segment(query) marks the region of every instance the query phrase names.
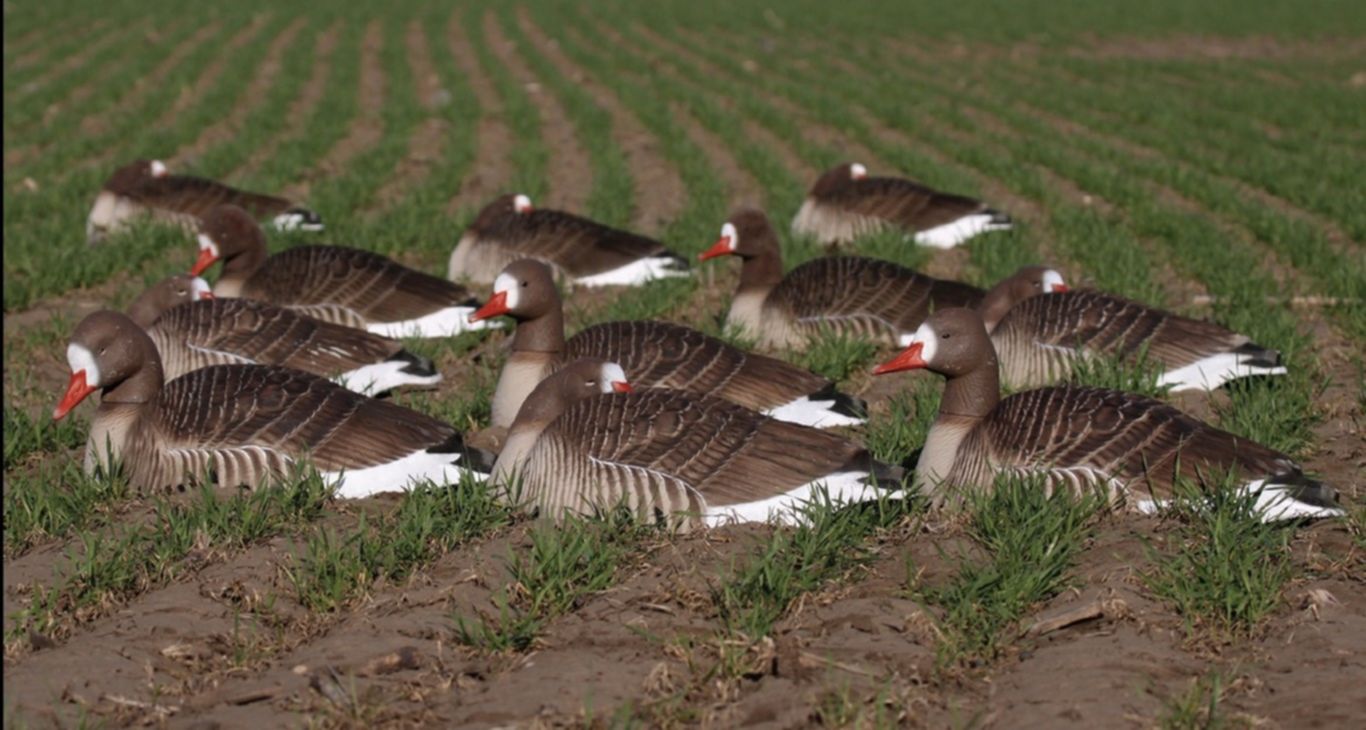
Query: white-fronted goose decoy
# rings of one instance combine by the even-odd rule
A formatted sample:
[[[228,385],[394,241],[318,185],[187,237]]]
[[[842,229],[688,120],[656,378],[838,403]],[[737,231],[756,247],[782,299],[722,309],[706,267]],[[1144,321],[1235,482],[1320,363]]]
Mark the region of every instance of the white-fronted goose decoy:
[[[256,365],[220,365],[194,371],[164,384],[160,359],[151,338],[125,314],[101,310],[86,317],[75,329],[66,353],[72,373],[68,389],[52,415],[59,420],[96,389],[103,392],[87,440],[86,469],[121,462],[133,488],[148,492],[182,489],[208,475],[216,487],[252,487],[289,474],[294,463],[307,457],[329,483],[338,483],[340,496],[353,497],[406,489],[413,480],[451,481],[460,478],[466,458],[461,436],[449,425],[403,407],[363,396],[318,376],[283,367]]]
[[[784,276],[779,240],[765,213],[746,207],[732,214],[721,230],[720,240],[698,257],[703,260],[730,254],[742,258],[740,281],[726,321],[765,348],[800,347],[826,329],[843,335],[884,341],[903,345],[932,309],[957,306],[976,306],[985,292],[963,283],[935,279],[889,261],[860,257],[822,257],[798,266]]]
[[[193,370],[220,364],[255,364],[284,366],[326,377],[358,393],[373,395],[402,386],[429,386],[438,383],[442,377],[430,361],[405,350],[401,342],[357,329],[316,320],[291,310],[248,299],[215,299],[204,279],[179,274],[159,282],[137,298],[127,310],[129,317],[146,331],[157,347],[162,363],[164,378],[169,381]]]
[[[322,245],[298,246],[270,256],[263,231],[245,211],[235,206],[219,206],[207,215],[198,238],[200,254],[190,274],[197,275],[221,259],[224,268],[213,289],[214,296],[251,298],[295,310],[311,317],[389,337],[442,337],[491,326],[486,322],[470,323],[467,317],[481,305],[463,286],[404,266],[384,256],[359,249]]]
[[[746,352],[688,327],[656,321],[621,321],[598,324],[581,331],[566,342],[561,301],[549,268],[539,261],[525,259],[509,265],[496,279],[491,298],[474,317],[482,319],[506,314],[518,321],[510,352],[492,401],[492,426],[508,428],[528,395],[545,377],[567,363],[587,356],[620,363],[635,385],[667,387],[722,398],[779,419],[819,427],[856,425],[864,422],[864,403],[838,391],[831,381],[780,360]]]
[[[1212,390],[1229,381],[1242,377],[1285,374],[1278,352],[1253,343],[1250,338],[1209,322],[1187,318],[1111,294],[1086,290],[1069,290],[1059,272],[1038,266],[1024,268],[989,291],[980,307],[1000,362],[1003,384],[1013,389],[1042,386],[1065,378],[1076,360],[1099,356],[1136,360],[1140,355],[1163,370],[1157,384],[1171,386],[1174,391],[1199,389]]]
[[[97,243],[138,217],[148,216],[194,229],[215,205],[230,204],[243,208],[258,220],[268,221],[279,230],[322,230],[322,219],[317,213],[293,201],[278,197],[239,190],[215,181],[197,177],[171,174],[163,162],[155,160],[137,160],[116,170],[106,182],[98,194],[87,223],[88,243]]]
[[[467,279],[474,283],[490,284],[508,263],[524,258],[533,258],[551,265],[559,279],[583,286],[638,285],[660,278],[689,276],[689,262],[653,239],[603,225],[588,219],[561,211],[534,208],[528,196],[508,194],[499,197],[485,207],[467,229],[451,255],[447,276],[452,280]]]
[[[769,418],[722,399],[663,388],[632,389],[619,365],[596,359],[584,359],[571,363],[538,385],[520,410],[494,468],[494,479],[503,484],[519,486],[523,497],[551,517],[625,504],[643,518],[685,526],[714,525],[730,521],[797,520],[799,503],[810,499],[817,484],[824,484],[833,500],[852,502],[874,500],[887,489],[899,489],[903,470],[876,462],[864,448],[831,433]]]
[[[1050,487],[1080,489],[1091,484],[1101,486],[1116,500],[1139,512],[1153,512],[1172,498],[1174,482],[1180,477],[1205,486],[1231,472],[1246,480],[1240,488],[1255,494],[1266,519],[1339,515],[1335,489],[1306,477],[1291,457],[1206,424],[1161,401],[1118,391],[1086,387],[1052,387],[1026,391],[1001,399],[996,356],[979,313],[957,307],[936,312],[920,327],[907,349],[874,371],[879,374],[924,367],[947,378],[938,418],[931,427],[917,466],[917,481],[942,504],[952,488],[990,488],[997,475],[1040,476]]]
[[[943,193],[906,179],[885,177],[869,177],[864,166],[857,163],[843,163],[826,172],[816,181],[792,223],[793,232],[800,235],[809,235],[828,245],[849,243],[862,236],[893,228],[900,228],[912,234],[916,243],[937,248],[952,248],[983,232],[1009,229],[1013,224],[1008,215],[990,208],[981,201],[958,195]]]

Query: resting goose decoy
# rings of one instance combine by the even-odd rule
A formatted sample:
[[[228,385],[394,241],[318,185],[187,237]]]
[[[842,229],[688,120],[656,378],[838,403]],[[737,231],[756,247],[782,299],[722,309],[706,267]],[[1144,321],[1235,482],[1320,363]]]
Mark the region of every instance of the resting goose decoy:
[[[955,307],[936,312],[919,328],[907,349],[873,371],[877,374],[924,368],[947,377],[938,417],[930,429],[917,466],[917,482],[941,505],[952,488],[989,489],[997,475],[1040,476],[1052,488],[1099,485],[1130,509],[1150,514],[1172,498],[1174,482],[1180,477],[1201,485],[1232,472],[1244,481],[1239,488],[1255,495],[1266,520],[1340,515],[1335,489],[1308,478],[1290,457],[1202,422],[1158,400],[1114,390],[1069,386],[1029,390],[1000,399],[997,359],[979,313]]]
[[[800,265],[784,275],[778,236],[765,214],[757,209],[744,208],[732,214],[722,228],[719,241],[698,257],[703,260],[730,254],[742,258],[740,281],[726,322],[766,348],[798,347],[827,329],[843,335],[882,340],[892,344],[904,344],[932,309],[956,306],[976,306],[985,292],[967,284],[936,279],[888,261],[861,257],[822,257]]]
[[[402,386],[431,386],[443,379],[430,360],[405,350],[399,341],[304,316],[294,311],[252,300],[213,298],[208,284],[202,278],[179,275],[161,281],[140,295],[127,310],[128,316],[148,333],[156,346],[162,362],[164,378],[169,381],[191,371],[218,364],[248,364],[279,365],[326,377],[358,393],[374,395]]]
[[[324,224],[317,213],[293,201],[278,197],[239,190],[215,181],[197,177],[171,174],[163,162],[156,160],[138,160],[117,169],[105,183],[98,194],[87,223],[88,242],[95,244],[140,216],[148,216],[194,229],[213,207],[222,204],[231,204],[242,208],[259,220],[268,220],[279,230],[322,230]]]
[[[660,278],[689,276],[691,272],[687,260],[650,238],[603,225],[588,219],[561,211],[534,208],[528,195],[508,194],[496,198],[481,211],[459,241],[449,260],[448,278],[455,281],[465,278],[475,283],[488,284],[511,262],[524,258],[538,259],[552,266],[558,278],[580,286],[639,285]]]
[[[819,427],[849,426],[864,423],[864,403],[838,391],[832,381],[780,360],[746,352],[688,327],[656,321],[621,321],[598,324],[577,333],[566,342],[561,301],[549,267],[539,261],[524,259],[508,266],[497,276],[489,302],[472,316],[478,320],[508,314],[517,321],[510,352],[492,399],[492,426],[508,428],[528,395],[547,376],[565,364],[589,356],[620,363],[636,386],[660,386],[718,397],[783,420]]]
[[[444,337],[492,326],[486,322],[470,323],[467,317],[481,305],[463,286],[404,266],[384,256],[359,249],[321,245],[299,246],[270,256],[263,231],[245,211],[235,206],[218,206],[206,216],[198,240],[200,254],[190,273],[194,277],[221,259],[224,271],[213,287],[214,296],[251,298],[293,310],[317,319],[389,337]]]
[[[833,500],[852,502],[874,500],[887,489],[899,490],[903,470],[879,463],[862,447],[828,432],[772,419],[725,400],[664,388],[633,389],[619,364],[587,358],[571,363],[538,385],[520,410],[492,472],[494,480],[517,491],[545,514],[557,518],[567,511],[581,513],[624,503],[642,517],[686,527],[774,519],[792,524],[801,517],[797,508],[822,483]]]
[[[982,201],[962,196],[940,192],[906,179],[885,177],[869,177],[865,167],[858,163],[841,163],[818,178],[791,224],[794,234],[812,236],[826,245],[847,244],[862,236],[893,228],[901,228],[912,234],[916,243],[937,248],[954,247],[983,232],[1009,229],[1013,223],[1006,214],[990,208]]]
[[[1059,272],[1035,265],[1024,268],[989,291],[980,307],[1000,363],[1003,384],[1013,389],[1046,385],[1066,377],[1075,361],[1098,356],[1133,359],[1142,354],[1148,362],[1163,368],[1157,384],[1172,387],[1172,391],[1216,389],[1225,383],[1241,377],[1285,374],[1279,352],[1257,345],[1246,336],[1208,322],[1184,317],[1117,296],[1091,290],[1069,290]]]
[[[338,484],[340,496],[353,497],[406,489],[413,480],[451,481],[460,478],[467,460],[461,436],[449,425],[401,406],[363,396],[323,378],[288,368],[258,365],[219,365],[197,370],[163,384],[162,364],[151,338],[125,314],[101,310],[86,317],[74,330],[66,356],[72,372],[69,386],[52,415],[59,420],[96,389],[103,392],[87,440],[85,464],[87,471],[114,461],[122,464],[133,488],[146,492],[182,489],[208,475],[215,487],[252,487],[289,475],[294,462],[308,458],[329,483]]]

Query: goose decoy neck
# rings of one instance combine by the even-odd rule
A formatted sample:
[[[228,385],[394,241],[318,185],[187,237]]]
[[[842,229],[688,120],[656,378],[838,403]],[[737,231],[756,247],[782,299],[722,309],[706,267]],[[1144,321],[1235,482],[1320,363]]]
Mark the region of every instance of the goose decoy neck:
[[[980,303],[978,308],[988,332],[994,331],[996,327],[1014,305],[1024,300],[1040,294],[1065,292],[1069,290],[1062,277],[1056,270],[1043,266],[1032,265],[1023,267],[1009,277],[1002,280],[989,290]]]
[[[733,213],[722,228],[721,235],[715,245],[704,255],[703,259],[724,254],[736,255],[742,259],[739,288],[740,293],[771,289],[782,280],[784,271],[778,234],[765,213],[755,208],[741,208]]]
[[[204,218],[198,239],[200,252],[199,258],[190,274],[197,275],[219,260],[223,262],[221,281],[243,282],[258,270],[265,262],[269,255],[264,232],[256,221],[242,208],[232,205],[220,205],[211,210]]]
[[[997,359],[993,350],[990,357],[979,366],[965,374],[948,377],[940,405],[940,414],[965,418],[979,419],[985,417],[996,407],[1000,399],[1000,385]]]
[[[913,335],[905,350],[875,370],[875,375],[914,369],[926,369],[945,376],[947,380],[940,407],[940,417],[946,416],[975,419],[987,416],[1000,400],[999,369],[997,356],[980,314],[974,310],[963,308],[945,308],[932,313]]]
[[[551,268],[543,262],[532,259],[521,259],[506,266],[495,280],[490,298],[474,316],[480,319],[506,314],[518,321],[512,342],[512,351],[517,352],[560,353],[565,347],[563,305]]]
[[[60,418],[96,389],[101,390],[101,407],[108,405],[148,403],[158,397],[163,381],[162,364],[154,343],[142,328],[124,314],[103,310],[87,316],[74,331],[67,348],[67,359],[72,371],[70,385],[53,416]]]
[[[855,169],[856,162],[844,162],[828,170],[817,179],[809,192],[812,196],[820,197],[829,195],[838,191],[849,185],[856,178]]]
[[[501,228],[514,220],[513,216],[522,212],[529,212],[531,208],[530,200],[526,195],[518,194],[505,194],[499,196],[484,207],[470,224],[470,228],[478,233],[485,234],[492,232]]]

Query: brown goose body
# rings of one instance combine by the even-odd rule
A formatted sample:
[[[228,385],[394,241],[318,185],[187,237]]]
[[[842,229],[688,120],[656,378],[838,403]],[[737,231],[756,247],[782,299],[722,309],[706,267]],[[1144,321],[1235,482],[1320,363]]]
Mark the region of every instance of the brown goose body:
[[[401,386],[430,386],[442,380],[430,361],[406,351],[399,341],[305,316],[294,311],[248,299],[201,299],[208,286],[202,279],[180,276],[172,277],[149,289],[130,306],[128,315],[146,330],[156,346],[162,362],[164,378],[168,381],[194,370],[219,364],[259,364],[285,366],[331,379],[359,393],[376,394]]]
[[[1164,371],[1158,382],[1175,390],[1212,389],[1240,376],[1284,374],[1278,353],[1253,343],[1249,338],[1215,324],[1183,317],[1117,296],[1093,291],[1070,291],[1031,297],[1012,306],[990,334],[1000,360],[1003,383],[1014,389],[1047,384],[1066,377],[1075,360],[1100,356],[1133,360],[1141,356]]]
[[[530,258],[549,264],[560,280],[586,286],[640,284],[653,279],[690,274],[688,262],[654,239],[606,226],[585,218],[556,210],[533,209],[525,195],[503,195],[486,206],[459,241],[450,258],[448,276],[452,280],[467,279],[475,283],[490,284],[507,265],[519,259]]]
[[[1268,518],[1337,514],[1335,490],[1305,477],[1300,466],[1286,455],[1208,425],[1160,401],[1113,390],[1079,387],[1056,387],[1031,390],[1000,400],[997,360],[980,315],[965,309],[947,309],[932,315],[920,329],[906,351],[878,369],[879,373],[925,367],[948,377],[939,415],[930,431],[917,468],[917,478],[942,504],[953,488],[988,489],[998,475],[1039,476],[1052,488],[1078,489],[1096,484],[1132,509],[1149,512],[1170,500],[1179,478],[1211,486],[1231,472],[1247,482],[1238,487],[1255,493]]]
[[[212,292],[217,296],[250,298],[294,310],[314,318],[391,337],[413,336],[440,337],[489,326],[485,323],[470,323],[467,318],[480,304],[463,286],[407,267],[381,255],[354,248],[317,245],[295,247],[269,256],[263,233],[251,218],[236,207],[221,206],[209,214],[200,237],[200,259],[191,273],[197,274],[221,258],[224,262],[223,271]]]
[[[792,228],[795,234],[812,236],[824,244],[847,244],[862,236],[898,227],[913,234],[917,243],[942,248],[955,246],[985,231],[1008,229],[1011,225],[1011,218],[978,200],[938,191],[907,179],[884,177],[868,177],[864,167],[856,163],[843,163],[828,171],[817,180],[793,221]]]
[[[582,330],[565,341],[562,306],[549,269],[542,263],[525,259],[509,266],[498,276],[490,302],[496,307],[481,316],[508,313],[518,321],[509,357],[494,394],[492,426],[509,427],[529,393],[550,374],[578,359],[591,357],[620,364],[633,384],[644,387],[665,387],[714,396],[784,420],[819,427],[855,425],[863,422],[863,403],[836,390],[832,381],[780,360],[747,352],[696,330],[676,324],[652,321],[621,321],[598,324]]]
[[[394,404],[365,397],[322,378],[288,368],[254,365],[218,365],[190,372],[163,385],[161,364],[152,340],[126,316],[111,312],[98,312],[87,317],[74,332],[67,355],[73,374],[70,388],[54,415],[60,418],[96,388],[103,392],[93,421],[86,453],[87,470],[114,460],[122,464],[134,488],[146,492],[183,489],[207,476],[215,487],[254,487],[289,474],[295,462],[306,458],[331,482],[340,483],[340,496],[352,497],[407,488],[413,479],[449,480],[460,477],[465,450],[458,434],[447,424]]]
[[[733,520],[800,519],[795,507],[821,483],[840,501],[874,500],[883,488],[899,487],[900,470],[877,463],[862,447],[830,433],[765,417],[728,401],[659,387],[620,393],[620,366],[587,359],[577,361],[544,381],[528,399],[509,433],[508,443],[494,467],[495,480],[520,483],[523,496],[552,517],[624,504],[644,518],[687,526],[712,525]]]
[[[702,258],[731,254],[743,259],[739,286],[726,322],[766,348],[801,347],[826,330],[846,336],[901,344],[933,309],[977,305],[985,294],[982,290],[962,283],[935,279],[891,262],[861,257],[825,257],[802,264],[784,275],[776,232],[762,212],[748,208],[734,213],[723,228],[721,239]]]
[[[158,161],[138,160],[114,171],[98,194],[87,223],[88,243],[96,243],[139,218],[147,217],[179,225],[193,231],[216,205],[228,204],[240,207],[258,220],[267,221],[282,229],[322,230],[323,225],[319,215],[296,202],[284,198],[240,190],[209,179],[168,173],[164,164]]]

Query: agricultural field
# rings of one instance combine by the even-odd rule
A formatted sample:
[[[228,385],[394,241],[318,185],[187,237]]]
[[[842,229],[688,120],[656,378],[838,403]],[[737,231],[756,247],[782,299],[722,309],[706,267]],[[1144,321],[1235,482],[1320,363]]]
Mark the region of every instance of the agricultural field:
[[[1366,718],[1366,150],[1366,4],[1342,2],[848,2],[730,3],[711,0],[561,2],[351,3],[119,3],[62,0],[4,5],[4,723],[6,727],[498,726],[503,727],[1349,727]],[[375,250],[437,275],[478,207],[502,191],[644,232],[693,257],[710,245],[735,204],[762,205],[783,232],[818,173],[844,159],[992,202],[1018,224],[944,252],[876,236],[860,252],[985,286],[1029,263],[1051,263],[1075,286],[1099,288],[1228,325],[1285,354],[1288,376],[1235,383],[1211,395],[1163,394],[1144,373],[1102,368],[1077,377],[1152,392],[1225,429],[1288,452],[1339,490],[1348,517],[1302,525],[1261,525],[1237,498],[1148,519],[1010,484],[953,515],[929,514],[918,499],[837,511],[817,500],[804,529],[746,525],[675,536],[610,515],[551,527],[509,512],[475,482],[353,502],[332,499],[314,474],[257,493],[137,497],[120,478],[81,473],[89,404],[55,425],[49,415],[66,382],[65,342],[76,321],[99,307],[122,309],[151,282],[189,269],[197,250],[183,231],[147,226],[90,249],[83,228],[94,195],[113,167],[139,157],[164,159],[172,169],[302,198],[327,219],[326,233],[272,233],[273,248],[316,239]],[[872,404],[868,428],[850,430],[881,458],[899,463],[921,446],[943,384],[927,372],[871,379],[871,366],[891,351],[834,339],[788,358],[836,379]],[[610,319],[664,317],[719,334],[738,271],[728,260],[698,265],[696,276],[628,290],[579,290],[566,302],[570,330]],[[393,399],[475,433],[483,428],[508,337],[500,332],[406,343],[441,366],[440,389],[399,393]],[[784,236],[788,267],[822,254],[816,244]]]

